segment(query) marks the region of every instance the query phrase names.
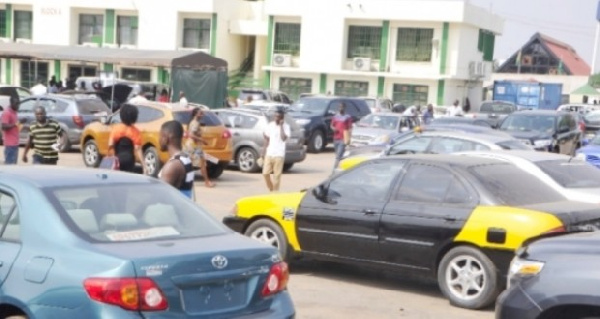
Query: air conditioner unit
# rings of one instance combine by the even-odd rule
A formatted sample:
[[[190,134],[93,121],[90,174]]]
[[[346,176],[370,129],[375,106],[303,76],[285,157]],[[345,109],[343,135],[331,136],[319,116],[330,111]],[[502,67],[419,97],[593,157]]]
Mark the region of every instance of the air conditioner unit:
[[[121,49],[136,49],[137,47],[136,45],[122,44],[120,46]]]
[[[31,43],[31,39],[22,38],[18,38],[14,40],[16,41],[14,42],[19,43],[27,43],[27,44]]]
[[[102,47],[107,48],[115,49],[119,47],[117,44],[113,44],[105,43],[102,46]]]
[[[353,61],[353,70],[358,71],[370,71],[371,59],[369,58],[364,58],[358,57],[360,58],[354,58]]]
[[[291,66],[292,57],[288,54],[275,54],[273,55],[272,64],[273,66],[282,67],[287,67]]]
[[[95,48],[99,47],[99,44],[94,42],[85,42],[81,45],[84,47],[95,47]]]
[[[12,42],[12,39],[10,38],[0,38],[0,43],[8,43]]]
[[[483,62],[481,61],[471,61],[469,65],[469,73],[470,77],[477,78],[484,77],[485,75],[485,66]]]

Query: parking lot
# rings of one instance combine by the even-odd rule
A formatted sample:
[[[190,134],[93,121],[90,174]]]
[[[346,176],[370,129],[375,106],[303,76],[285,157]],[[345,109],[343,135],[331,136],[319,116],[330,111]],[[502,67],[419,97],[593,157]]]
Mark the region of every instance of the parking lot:
[[[296,308],[298,318],[463,318],[493,318],[493,309],[478,311],[472,311],[450,306],[447,300],[443,297],[435,283],[419,279],[402,277],[402,274],[384,272],[332,263],[321,262],[299,261],[291,264],[292,273],[289,286]],[[236,200],[245,196],[264,194],[266,187],[260,174],[244,174],[234,170],[227,170],[216,182],[217,186],[211,189],[205,188],[200,178],[196,183],[196,201],[220,220],[230,212]],[[294,191],[316,185],[330,174],[333,161],[333,151],[328,149],[322,154],[310,154],[304,162],[298,164],[282,178],[282,191]],[[79,151],[69,153],[60,155],[59,166],[84,167]]]

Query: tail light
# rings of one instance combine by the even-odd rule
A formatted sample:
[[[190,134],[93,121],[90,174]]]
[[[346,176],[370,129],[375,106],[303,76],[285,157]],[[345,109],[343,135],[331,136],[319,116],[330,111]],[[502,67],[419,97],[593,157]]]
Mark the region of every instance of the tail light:
[[[80,128],[84,128],[85,125],[83,120],[82,116],[72,116],[73,122],[76,126]]]
[[[89,278],[84,281],[84,287],[91,299],[104,303],[115,305],[127,310],[142,311],[158,311],[167,309],[168,303],[166,299],[161,291],[152,279],[148,278]]]
[[[230,131],[229,130],[225,130],[222,135],[222,138],[225,139],[230,139],[232,136]]]
[[[283,262],[280,262],[273,265],[270,270],[269,274],[262,290],[262,296],[265,297],[272,295],[284,290],[287,286],[289,278],[289,271],[287,263]]]
[[[579,127],[580,131],[585,132],[586,128],[585,121],[584,123],[583,121],[579,123]]]

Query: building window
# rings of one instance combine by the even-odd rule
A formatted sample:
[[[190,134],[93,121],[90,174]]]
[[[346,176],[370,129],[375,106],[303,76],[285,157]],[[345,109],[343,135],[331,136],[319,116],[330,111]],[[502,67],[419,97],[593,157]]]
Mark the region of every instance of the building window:
[[[188,48],[209,49],[210,45],[211,19],[184,19],[183,40],[183,47]]]
[[[413,85],[399,84],[393,84],[393,99],[395,103],[399,103],[406,106],[419,105],[427,105],[428,101],[428,86]]]
[[[293,23],[276,23],[275,28],[274,53],[283,54],[290,54],[294,56],[299,56],[300,46],[301,25]]]
[[[292,100],[297,100],[301,93],[310,93],[312,90],[312,79],[296,78],[287,78],[281,77],[279,83],[279,90],[286,93]]]
[[[360,96],[364,96],[368,95],[368,90],[369,84],[368,82],[352,81],[335,81],[335,87],[334,94],[338,96],[344,96],[351,97]]]
[[[397,36],[396,59],[398,61],[414,61],[418,62],[431,61],[433,33],[433,29],[400,28],[399,27]]]
[[[117,43],[121,45],[121,44],[132,45],[137,45],[138,29],[138,16],[118,16],[117,21]]]
[[[122,78],[128,80],[134,81],[149,82],[151,81],[151,70],[145,69],[127,68],[123,68],[121,72],[122,74]]]
[[[14,11],[14,20],[15,18],[14,27],[14,38],[32,39],[32,11]]]
[[[11,36],[7,34],[6,25],[6,10],[0,10],[0,37],[9,37]]]
[[[101,44],[103,39],[103,15],[80,14],[79,19],[79,44],[82,44],[86,42],[91,42]]]
[[[32,87],[40,81],[46,85],[49,78],[48,74],[49,66],[48,62],[41,62],[30,60],[22,60],[20,64],[20,70],[21,86],[28,88]]]
[[[479,29],[478,47],[478,51],[483,53],[483,61],[493,61],[493,57],[495,42],[495,36],[492,32],[485,30]]]
[[[348,41],[347,58],[362,57],[376,59],[380,59],[381,35],[382,27],[353,26],[349,26],[349,30]]]

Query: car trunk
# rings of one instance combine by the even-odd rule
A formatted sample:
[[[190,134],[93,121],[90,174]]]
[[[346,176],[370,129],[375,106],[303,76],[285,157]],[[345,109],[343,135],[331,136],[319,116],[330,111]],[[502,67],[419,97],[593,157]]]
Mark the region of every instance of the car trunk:
[[[227,129],[216,115],[210,112],[205,111],[201,121],[202,133],[202,137],[206,144],[202,148],[210,153],[210,150],[220,150],[225,149],[230,141],[230,137],[225,137],[225,135],[229,136]],[[189,110],[172,112],[174,119],[187,126],[191,119],[191,109]]]
[[[597,204],[592,204],[569,201],[563,201],[559,202],[538,204],[523,206],[523,208],[544,212],[550,213],[554,215],[563,222],[564,225],[567,232],[593,230],[600,230],[600,206]]]
[[[272,248],[239,238],[238,234],[226,234],[207,238],[170,241],[162,241],[119,244],[115,243],[98,245],[100,249],[124,259],[132,261],[138,277],[151,278],[158,286],[168,301],[168,311],[174,315],[181,314],[188,318],[223,318],[265,311],[271,306],[271,298],[262,298],[261,292],[272,265],[277,257],[276,253]],[[145,318],[155,318],[164,317],[164,312],[143,312]],[[223,263],[224,257],[228,262]]]

